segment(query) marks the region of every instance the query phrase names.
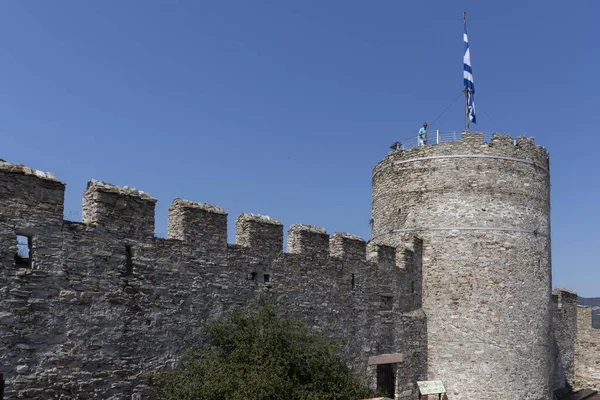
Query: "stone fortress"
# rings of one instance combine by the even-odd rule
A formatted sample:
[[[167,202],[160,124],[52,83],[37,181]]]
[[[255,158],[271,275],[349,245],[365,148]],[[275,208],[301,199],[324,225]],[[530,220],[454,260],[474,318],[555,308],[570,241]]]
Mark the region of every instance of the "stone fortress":
[[[289,227],[286,253],[283,249],[283,227],[276,219],[245,213],[236,218],[236,244],[227,244],[227,213],[219,207],[175,198],[169,210],[167,239],[154,237],[155,199],[142,191],[91,180],[83,196],[82,223],[64,220],[64,185],[54,175],[0,160],[0,325],[1,335],[0,370],[6,381],[5,398],[38,399],[155,399],[145,374],[176,363],[189,347],[202,342],[200,324],[263,293],[272,298],[286,315],[306,319],[311,327],[341,342],[343,353],[350,365],[369,376],[370,382],[399,399],[418,399],[417,380],[443,380],[450,400],[489,399],[549,400],[556,389],[600,388],[600,330],[592,329],[591,308],[578,306],[576,293],[551,287],[549,153],[530,138],[495,135],[487,142],[481,133],[463,133],[459,140],[391,152],[373,169],[372,239],[368,241],[347,233],[328,234],[323,228],[298,224]],[[18,251],[17,238],[25,242],[25,251]]]

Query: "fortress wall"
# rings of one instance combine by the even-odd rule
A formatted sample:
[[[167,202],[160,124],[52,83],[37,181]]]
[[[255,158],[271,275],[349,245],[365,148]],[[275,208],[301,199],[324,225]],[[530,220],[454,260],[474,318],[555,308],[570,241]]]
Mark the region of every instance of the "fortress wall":
[[[575,344],[575,387],[579,389],[584,388],[600,390],[600,330],[592,328],[592,307],[578,306],[577,311],[577,336]]]
[[[0,250],[3,272],[0,276],[0,328],[2,332],[0,369],[7,381],[6,396],[44,399],[84,395],[112,399],[122,398],[137,393],[151,399],[154,395],[142,374],[176,363],[190,346],[201,344],[204,339],[198,329],[202,323],[216,317],[262,293],[272,298],[285,316],[307,320],[310,326],[339,342],[350,365],[364,372],[368,356],[397,352],[404,342],[396,333],[410,329],[397,326],[411,319],[410,310],[421,302],[413,292],[408,298],[397,288],[406,287],[420,260],[413,243],[407,242],[408,251],[370,244],[352,234],[336,233],[330,237],[322,228],[303,225],[292,225],[288,235],[290,253],[282,253],[283,227],[273,218],[244,213],[236,219],[236,244],[227,244],[227,213],[218,207],[175,198],[169,211],[169,239],[153,237],[155,198],[138,190],[91,181],[84,195],[83,222],[62,221],[64,185],[54,178],[14,164],[2,163],[0,167]],[[20,267],[15,263],[16,235],[23,226],[32,238],[33,269]]]
[[[399,237],[400,242],[406,243],[406,249],[403,253],[398,255],[401,272],[398,281],[393,282],[398,294],[396,301],[396,317],[397,321],[394,325],[394,334],[396,346],[404,356],[404,361],[399,369],[397,378],[399,399],[417,399],[418,391],[416,385],[417,381],[427,380],[428,376],[427,363],[428,352],[427,337],[427,318],[422,308],[423,278],[422,272],[423,260],[423,240],[410,233]]]
[[[445,382],[449,399],[510,397],[526,400],[549,399],[551,389],[550,306],[551,271],[550,258],[550,190],[547,151],[526,138],[513,138],[494,135],[491,142],[484,142],[481,133],[465,133],[462,140],[391,152],[373,170],[373,221],[372,242],[394,246],[408,233],[416,234],[424,240],[422,271],[422,301],[427,320],[427,372],[429,379],[440,379]]]
[[[52,175],[22,165],[6,163],[2,160],[0,164],[0,267],[3,271],[0,275],[0,347],[1,368],[6,370],[6,365],[11,365],[12,370],[21,375],[29,374],[31,361],[37,361],[45,371],[52,367],[52,356],[57,343],[63,339],[62,331],[57,327],[60,320],[52,316],[53,302],[48,302],[47,298],[58,298],[60,291],[60,283],[64,281],[64,276],[60,266],[62,258],[62,238],[61,231],[63,219],[64,190],[65,186]],[[20,247],[22,258],[15,258],[18,252],[17,237],[28,238],[29,246]],[[15,382],[15,387],[27,387],[27,381],[22,379]],[[20,267],[28,264],[35,269]]]
[[[554,364],[553,389],[556,390],[562,389],[568,391],[574,387],[575,369],[575,346],[577,334],[577,321],[578,299],[577,294],[571,291],[563,289],[555,289],[552,294],[552,301],[553,319],[552,323],[554,342]]]

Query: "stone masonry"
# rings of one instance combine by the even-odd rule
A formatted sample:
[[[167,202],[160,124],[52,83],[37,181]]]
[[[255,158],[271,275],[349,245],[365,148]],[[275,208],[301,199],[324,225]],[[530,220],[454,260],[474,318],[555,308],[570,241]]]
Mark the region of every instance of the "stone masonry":
[[[554,289],[553,294],[553,326],[555,342],[555,359],[553,388],[558,389],[565,387],[569,389],[594,389],[600,391],[600,330],[592,328],[592,307],[579,306],[577,293],[564,289]]]
[[[551,292],[550,237],[550,188],[548,155],[545,149],[535,145],[531,139],[494,135],[490,142],[484,142],[482,133],[463,133],[462,140],[392,152],[374,167],[373,174],[373,241],[379,244],[398,245],[406,233],[418,234],[423,240],[422,293],[423,310],[427,318],[427,362],[429,379],[444,380],[449,399],[496,399],[545,400],[551,398],[551,329],[550,298]]]
[[[600,391],[600,330],[592,328],[592,307],[577,306],[577,323],[576,325],[577,331],[575,347],[575,371],[574,375],[575,387],[579,388],[583,387],[590,388]]]
[[[553,344],[554,364],[553,389],[560,389],[565,385],[567,389],[576,387],[575,380],[575,350],[578,332],[577,325],[578,296],[574,292],[564,289],[554,289],[552,296],[553,322],[554,340]]]
[[[420,292],[406,290],[419,277],[422,241],[408,236],[406,245],[396,248],[371,244],[352,234],[336,233],[330,237],[323,228],[298,224],[289,228],[287,253],[283,251],[283,227],[277,220],[254,214],[241,214],[236,221],[236,244],[227,244],[227,214],[222,208],[175,198],[169,210],[168,239],[154,238],[154,197],[140,191],[91,180],[83,196],[83,223],[63,220],[64,185],[53,176],[24,166],[0,161],[0,330],[1,334],[0,369],[7,381],[6,398],[39,399],[131,399],[152,399],[155,395],[143,375],[175,364],[190,346],[202,343],[200,324],[246,302],[260,292],[272,297],[285,315],[306,320],[311,327],[338,341],[350,366],[374,376],[376,369],[366,361],[376,355],[405,352],[419,363],[408,368],[407,360],[397,370],[397,391],[414,396],[414,382],[422,377],[424,316],[420,309]],[[17,236],[27,237],[31,244],[29,268],[17,261]]]
[[[261,294],[271,297],[285,316],[306,320],[310,327],[339,342],[348,364],[369,377],[369,385],[376,386],[377,367],[372,360],[393,360],[396,399],[418,399],[417,380],[442,380],[448,389],[447,400],[488,399],[551,400],[553,390],[600,386],[600,331],[591,328],[591,309],[577,306],[577,295],[565,289],[551,291],[549,158],[545,149],[526,137],[513,138],[496,134],[486,143],[481,133],[466,133],[459,141],[390,152],[373,170],[372,239],[368,242],[347,232],[330,235],[321,227],[298,224],[289,227],[286,253],[283,248],[283,226],[274,218],[245,213],[236,218],[235,244],[227,243],[227,213],[221,207],[175,198],[168,212],[168,239],[154,237],[155,198],[135,189],[90,180],[83,196],[82,223],[63,220],[64,185],[54,175],[0,160],[0,359],[0,370],[6,378],[8,398],[35,399],[155,399],[145,374],[176,364],[191,346],[202,344],[201,324]],[[29,255],[18,252],[17,239],[26,241]]]

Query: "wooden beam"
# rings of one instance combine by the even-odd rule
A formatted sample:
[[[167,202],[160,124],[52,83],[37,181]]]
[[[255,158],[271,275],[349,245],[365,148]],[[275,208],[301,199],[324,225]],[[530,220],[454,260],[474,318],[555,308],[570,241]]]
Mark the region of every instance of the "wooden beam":
[[[390,354],[383,354],[375,356],[369,357],[368,362],[369,365],[384,364],[398,363],[403,361],[403,355],[400,353],[392,353]]]

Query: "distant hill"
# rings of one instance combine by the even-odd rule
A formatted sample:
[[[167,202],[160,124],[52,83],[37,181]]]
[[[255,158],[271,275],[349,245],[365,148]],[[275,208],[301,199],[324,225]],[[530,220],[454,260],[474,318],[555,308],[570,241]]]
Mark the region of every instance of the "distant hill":
[[[579,304],[582,305],[595,307],[592,313],[592,326],[596,329],[600,329],[600,297],[589,298],[579,297]]]
[[[579,297],[579,303],[580,305],[591,306],[600,306],[600,297],[589,298]]]

